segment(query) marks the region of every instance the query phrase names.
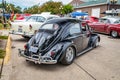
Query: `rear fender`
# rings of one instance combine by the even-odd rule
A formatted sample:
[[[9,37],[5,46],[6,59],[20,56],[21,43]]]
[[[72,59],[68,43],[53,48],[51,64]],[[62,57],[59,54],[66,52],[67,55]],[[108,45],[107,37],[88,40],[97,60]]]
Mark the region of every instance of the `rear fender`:
[[[75,49],[75,53],[76,52],[76,48],[75,47],[72,43],[73,42],[64,42],[62,48],[61,52],[57,55],[56,59],[60,62],[63,58],[65,56],[65,52],[68,47],[71,46]]]
[[[50,56],[54,59],[57,60],[56,58],[59,54],[61,52],[63,45],[63,43],[58,43],[50,49],[45,55],[46,56]],[[51,52],[54,52],[54,54],[55,55],[51,56]]]

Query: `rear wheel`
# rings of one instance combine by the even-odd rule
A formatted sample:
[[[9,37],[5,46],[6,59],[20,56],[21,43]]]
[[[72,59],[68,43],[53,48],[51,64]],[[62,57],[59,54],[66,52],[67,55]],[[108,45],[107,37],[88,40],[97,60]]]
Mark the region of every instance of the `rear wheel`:
[[[61,63],[64,64],[68,65],[72,63],[75,57],[75,51],[73,47],[68,47],[65,52],[64,58],[62,59]]]
[[[116,31],[111,31],[111,36],[114,38],[118,37],[118,32]]]

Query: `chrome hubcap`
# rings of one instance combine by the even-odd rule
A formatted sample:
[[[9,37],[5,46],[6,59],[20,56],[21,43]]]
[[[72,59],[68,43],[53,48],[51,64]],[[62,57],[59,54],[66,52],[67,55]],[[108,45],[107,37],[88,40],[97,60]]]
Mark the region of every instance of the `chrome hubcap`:
[[[116,31],[112,31],[112,35],[113,37],[117,37],[117,32]]]
[[[96,46],[100,45],[99,44],[98,38],[96,41]]]
[[[72,47],[68,47],[70,48],[67,48],[66,55],[66,59],[69,63],[70,62],[72,61],[74,56],[74,52]]]

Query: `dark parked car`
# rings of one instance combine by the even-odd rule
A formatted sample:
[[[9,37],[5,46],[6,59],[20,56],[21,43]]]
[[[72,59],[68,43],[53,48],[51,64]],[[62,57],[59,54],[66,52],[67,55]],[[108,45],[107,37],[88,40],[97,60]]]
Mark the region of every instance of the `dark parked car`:
[[[19,48],[19,53],[20,55],[25,57],[27,61],[31,61],[40,64],[42,63],[47,64],[54,64],[58,62],[61,62],[63,64],[71,64],[75,58],[75,57],[80,55],[98,46],[98,44],[100,41],[100,37],[96,34],[91,32],[91,30],[89,26],[85,23],[84,22],[84,26],[83,26],[81,21],[76,19],[62,18],[58,19],[54,19],[49,21],[42,25],[38,32],[34,35],[24,47],[25,47],[25,50],[20,50]]]

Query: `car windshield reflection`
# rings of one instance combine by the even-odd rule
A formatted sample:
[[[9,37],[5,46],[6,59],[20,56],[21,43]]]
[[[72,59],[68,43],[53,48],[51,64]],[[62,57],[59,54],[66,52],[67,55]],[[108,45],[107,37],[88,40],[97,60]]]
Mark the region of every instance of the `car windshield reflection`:
[[[114,23],[120,24],[120,18],[118,21],[117,19]]]
[[[29,22],[44,22],[46,19],[44,17],[40,16],[33,16],[29,17],[26,21]]]
[[[47,24],[43,25],[40,29],[44,29],[51,30],[56,30],[60,27],[59,26],[58,24]]]

